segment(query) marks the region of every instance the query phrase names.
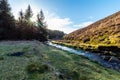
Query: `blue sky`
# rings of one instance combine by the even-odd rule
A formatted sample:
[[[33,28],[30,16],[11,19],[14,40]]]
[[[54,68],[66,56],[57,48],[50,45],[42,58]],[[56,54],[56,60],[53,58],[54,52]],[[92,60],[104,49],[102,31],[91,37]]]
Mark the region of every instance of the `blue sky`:
[[[69,33],[75,30],[85,27],[90,24],[96,21],[112,14],[116,12],[120,11],[120,0],[9,0],[10,4],[12,8],[12,11],[16,18],[18,17],[18,13],[22,8],[23,12],[27,7],[29,3],[30,4],[34,13],[35,14],[32,19],[34,20],[36,19],[35,16],[38,12],[42,9],[45,14],[46,19],[48,26],[48,28],[55,30],[61,30],[67,33]]]

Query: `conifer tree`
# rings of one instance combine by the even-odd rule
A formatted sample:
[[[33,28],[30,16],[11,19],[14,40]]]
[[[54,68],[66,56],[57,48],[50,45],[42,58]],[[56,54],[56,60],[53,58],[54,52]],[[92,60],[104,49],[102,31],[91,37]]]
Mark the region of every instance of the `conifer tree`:
[[[19,13],[19,21],[22,23],[24,19],[24,15],[22,9]]]
[[[25,20],[29,22],[33,15],[33,13],[30,5],[28,5],[28,7],[25,13]]]
[[[12,37],[12,35],[8,34],[14,31],[13,30],[15,27],[15,21],[13,15],[12,16],[10,5],[9,5],[7,0],[0,0],[0,39],[4,39]]]
[[[37,24],[40,29],[40,36],[41,36],[43,41],[47,40],[47,35],[48,37],[47,32],[46,26],[47,27],[45,22],[44,19],[45,19],[43,11],[41,10],[39,14],[37,14]]]

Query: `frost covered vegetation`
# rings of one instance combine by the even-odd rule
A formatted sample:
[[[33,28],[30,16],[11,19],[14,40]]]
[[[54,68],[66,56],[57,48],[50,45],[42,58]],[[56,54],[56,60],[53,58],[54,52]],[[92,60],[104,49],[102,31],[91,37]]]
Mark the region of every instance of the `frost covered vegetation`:
[[[119,80],[120,78],[120,73],[116,71],[106,68],[102,67],[102,66],[95,62],[93,62],[86,58],[82,57],[81,56],[66,52],[53,47],[49,46],[38,41],[2,41],[4,42],[0,42],[0,65],[3,65],[1,66],[0,67],[0,79],[3,80]]]

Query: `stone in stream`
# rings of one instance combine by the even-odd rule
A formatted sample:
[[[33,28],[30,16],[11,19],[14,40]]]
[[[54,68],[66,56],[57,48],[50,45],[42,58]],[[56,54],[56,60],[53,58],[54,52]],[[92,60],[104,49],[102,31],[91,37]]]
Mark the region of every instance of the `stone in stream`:
[[[112,57],[111,56],[107,56],[103,55],[101,56],[103,60],[108,61],[110,61],[108,60]]]
[[[120,61],[117,57],[111,56],[112,57],[108,60],[111,62],[119,62],[120,64]]]
[[[120,60],[118,58],[114,56],[109,56],[103,55],[101,56],[103,60],[104,59],[106,61],[118,63],[116,62],[120,62]]]

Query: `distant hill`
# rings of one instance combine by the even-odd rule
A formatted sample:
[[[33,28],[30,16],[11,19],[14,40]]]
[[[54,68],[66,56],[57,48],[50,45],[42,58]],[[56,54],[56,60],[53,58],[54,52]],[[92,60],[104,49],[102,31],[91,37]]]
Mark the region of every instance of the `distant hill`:
[[[67,40],[78,41],[81,43],[94,44],[120,44],[120,11],[116,13],[109,16],[94,23],[86,27],[75,31],[69,34],[64,37],[66,41]]]
[[[66,35],[65,34],[63,31],[56,30],[52,30],[48,29],[47,31],[48,35],[48,38],[52,40],[59,40],[64,38],[62,37]]]

